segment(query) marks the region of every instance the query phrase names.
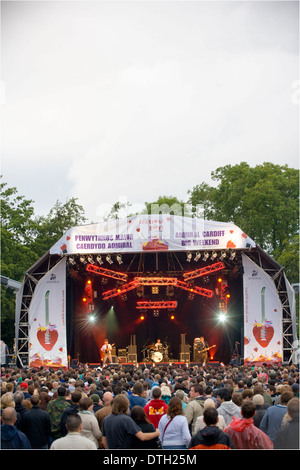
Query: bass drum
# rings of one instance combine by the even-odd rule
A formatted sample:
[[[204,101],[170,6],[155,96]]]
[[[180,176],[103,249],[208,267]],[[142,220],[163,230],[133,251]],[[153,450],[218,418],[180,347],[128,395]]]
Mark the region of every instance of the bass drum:
[[[158,351],[154,351],[152,354],[151,358],[153,362],[158,363],[162,361],[163,357],[162,353],[161,353]]]

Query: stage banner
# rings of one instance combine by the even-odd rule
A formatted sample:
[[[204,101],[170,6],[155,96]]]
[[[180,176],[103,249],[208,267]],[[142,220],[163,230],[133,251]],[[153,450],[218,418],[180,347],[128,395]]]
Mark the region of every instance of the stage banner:
[[[30,367],[36,367],[44,366],[49,367],[67,367],[66,323],[65,296],[66,298],[66,260],[64,257],[59,263],[44,275],[38,283],[34,292],[29,311],[30,336]]]
[[[243,266],[244,271],[243,278],[244,300],[244,363],[260,365],[264,363],[269,364],[278,363],[282,363],[282,307],[275,284],[266,272],[252,261],[246,255],[242,254]]]
[[[152,215],[139,215],[125,219],[111,220],[101,223],[74,227],[67,231],[63,237],[50,249],[50,254],[76,254],[121,253],[151,251],[165,251],[216,250],[239,249],[255,247],[255,243],[239,228],[231,223],[215,222],[196,218],[176,216],[168,214]]]

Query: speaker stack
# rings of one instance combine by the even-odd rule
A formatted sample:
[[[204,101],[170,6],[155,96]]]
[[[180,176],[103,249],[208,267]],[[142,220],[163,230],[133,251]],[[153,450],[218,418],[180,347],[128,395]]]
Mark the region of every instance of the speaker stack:
[[[180,362],[190,363],[190,347],[189,345],[185,343],[185,334],[181,334],[180,353]]]

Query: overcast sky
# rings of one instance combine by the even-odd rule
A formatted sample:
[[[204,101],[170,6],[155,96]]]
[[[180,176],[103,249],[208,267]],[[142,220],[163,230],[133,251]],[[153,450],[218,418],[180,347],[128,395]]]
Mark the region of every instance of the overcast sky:
[[[252,166],[268,161],[299,168],[299,104],[299,14],[297,1],[119,1],[103,1],[20,1],[1,1],[2,41],[1,63],[2,73],[2,141],[1,162],[3,179],[10,186],[16,186],[20,194],[34,200],[37,215],[47,214],[57,199],[63,202],[74,195],[84,207],[89,221],[98,221],[103,205],[116,203],[122,196],[135,205],[153,201],[160,195],[172,195],[186,201],[187,191],[203,181],[211,184],[211,171],[228,163],[235,164],[245,160]]]

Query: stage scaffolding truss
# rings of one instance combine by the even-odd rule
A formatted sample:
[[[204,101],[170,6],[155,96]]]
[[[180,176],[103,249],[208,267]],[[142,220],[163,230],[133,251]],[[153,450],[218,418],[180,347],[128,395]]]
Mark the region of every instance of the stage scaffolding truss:
[[[172,286],[210,298],[213,294],[211,290],[189,284],[187,281],[215,272],[224,268],[224,264],[221,262],[199,269],[183,273],[183,280],[173,277],[137,276],[130,282],[128,282],[128,274],[124,274],[111,270],[89,264],[86,270],[91,273],[114,279],[120,283],[116,288],[102,293],[103,301],[113,297],[135,289],[139,286],[153,286],[157,285]],[[39,280],[61,260],[63,255],[52,255],[48,252],[27,271],[22,284],[19,305],[19,312],[16,311],[16,355],[19,366],[23,368],[29,366],[30,335],[29,326],[29,311],[34,292]],[[293,321],[292,310],[288,293],[287,282],[283,268],[278,264],[257,245],[255,249],[247,250],[246,255],[267,273],[274,281],[282,307],[283,356],[283,363],[287,364],[291,362],[295,328]],[[153,305],[150,306],[142,308],[154,308]],[[68,269],[67,276],[70,276]],[[153,256],[157,256],[156,252]]]

